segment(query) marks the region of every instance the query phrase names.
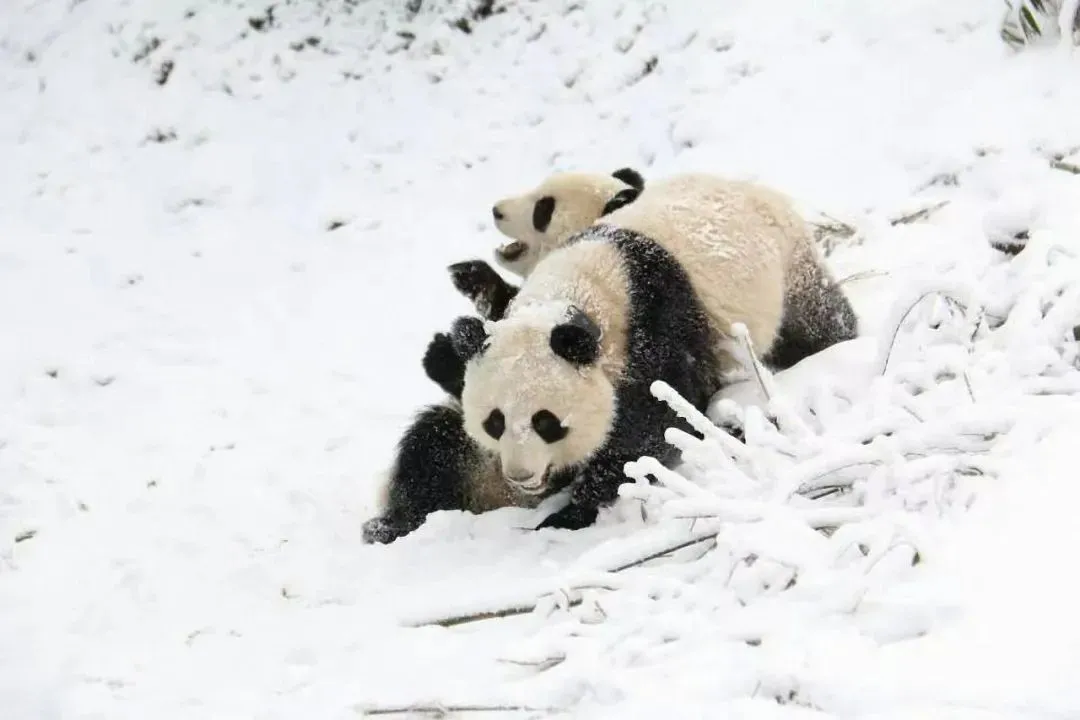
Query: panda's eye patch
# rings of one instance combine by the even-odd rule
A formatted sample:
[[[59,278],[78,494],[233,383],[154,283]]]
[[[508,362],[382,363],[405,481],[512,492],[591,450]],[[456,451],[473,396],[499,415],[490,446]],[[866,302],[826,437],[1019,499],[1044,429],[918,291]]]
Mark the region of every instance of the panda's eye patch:
[[[545,409],[535,413],[532,418],[532,426],[536,433],[548,444],[554,443],[566,437],[568,430],[553,413]]]
[[[545,232],[551,221],[556,203],[555,198],[551,196],[544,196],[535,202],[533,216],[533,224],[535,229],[539,232]]]
[[[500,439],[505,430],[505,419],[503,413],[498,409],[494,409],[483,422],[482,426],[489,435],[496,440]]]

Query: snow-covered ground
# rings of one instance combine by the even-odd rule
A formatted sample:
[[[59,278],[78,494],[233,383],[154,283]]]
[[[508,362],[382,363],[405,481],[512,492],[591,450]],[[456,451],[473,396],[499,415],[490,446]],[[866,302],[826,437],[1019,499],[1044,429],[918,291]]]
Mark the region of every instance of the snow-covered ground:
[[[1080,177],[1061,167],[1080,147],[1080,59],[1053,47],[1012,54],[996,36],[1001,3],[991,0],[637,2],[513,1],[502,13],[452,26],[469,8],[452,0],[252,3],[236,0],[10,0],[0,13],[0,719],[350,718],[369,705],[511,705],[560,709],[579,718],[1034,719],[1080,718],[1080,630],[1074,574],[1080,494],[1072,464],[1080,429],[1076,343],[1064,342],[1080,317]],[[654,177],[690,168],[761,179],[792,194],[811,218],[825,213],[857,231],[829,257],[857,303],[866,337],[778,378],[779,393],[808,424],[780,436],[757,423],[741,466],[702,446],[693,486],[628,496],[593,529],[526,533],[530,512],[442,513],[392,546],[363,546],[360,526],[374,511],[377,477],[414,410],[440,397],[418,362],[430,335],[469,309],[443,270],[453,260],[487,256],[499,240],[489,220],[491,202],[558,169],[612,170],[629,164]],[[574,607],[445,627],[408,627],[409,621],[533,600],[562,586]],[[670,541],[719,533],[715,548],[700,542],[667,562],[606,573]],[[819,481],[830,470],[853,494],[789,502],[794,480]],[[1031,245],[1012,261],[988,245],[1023,230]],[[960,304],[933,295],[903,314],[926,289],[947,289]],[[672,519],[679,507],[723,521]],[[842,526],[828,538],[810,525]],[[925,217],[897,219],[948,202]]]

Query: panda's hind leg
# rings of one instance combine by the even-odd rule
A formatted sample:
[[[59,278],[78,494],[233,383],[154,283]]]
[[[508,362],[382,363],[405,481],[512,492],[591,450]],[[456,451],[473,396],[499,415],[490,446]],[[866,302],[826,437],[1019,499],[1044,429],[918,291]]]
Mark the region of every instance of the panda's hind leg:
[[[790,284],[785,295],[782,321],[775,342],[762,361],[775,370],[783,370],[793,366],[802,360],[840,342],[855,339],[858,331],[858,320],[852,305],[840,286],[821,263],[808,261],[802,264],[798,281]]]
[[[458,407],[449,405],[433,405],[421,411],[399,442],[386,496],[386,505],[381,515],[364,522],[363,537],[365,543],[388,543],[413,531],[422,525],[429,513],[440,510],[464,509],[467,501],[467,490],[473,474],[482,461],[481,449],[466,435],[462,411]]]

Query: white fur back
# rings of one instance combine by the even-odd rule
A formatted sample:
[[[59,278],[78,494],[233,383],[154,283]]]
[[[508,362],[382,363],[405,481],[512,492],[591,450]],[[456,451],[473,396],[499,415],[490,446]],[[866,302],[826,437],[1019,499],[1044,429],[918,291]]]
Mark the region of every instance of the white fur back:
[[[758,351],[763,354],[772,346],[782,319],[785,283],[798,278],[798,263],[814,250],[808,227],[784,195],[754,183],[721,178],[705,174],[683,174],[650,183],[636,201],[597,221],[636,230],[662,244],[683,265],[717,332],[730,338],[732,322],[744,322]]]

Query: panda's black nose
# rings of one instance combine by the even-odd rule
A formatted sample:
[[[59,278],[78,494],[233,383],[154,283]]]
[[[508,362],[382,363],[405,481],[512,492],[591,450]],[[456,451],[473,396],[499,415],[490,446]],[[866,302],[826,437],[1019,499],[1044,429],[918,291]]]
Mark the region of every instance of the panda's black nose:
[[[492,210],[493,216],[496,221],[504,219],[505,217],[504,213],[500,210],[498,206],[494,206]]]

